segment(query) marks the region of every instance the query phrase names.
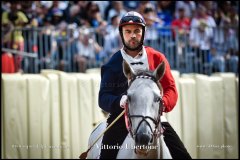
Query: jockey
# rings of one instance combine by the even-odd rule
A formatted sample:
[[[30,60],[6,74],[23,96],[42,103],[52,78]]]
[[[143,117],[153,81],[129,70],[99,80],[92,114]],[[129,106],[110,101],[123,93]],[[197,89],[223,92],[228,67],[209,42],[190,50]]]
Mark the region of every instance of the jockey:
[[[128,81],[124,74],[122,64],[124,59],[134,71],[141,70],[147,70],[154,71],[161,62],[164,61],[166,65],[165,73],[160,82],[163,88],[164,95],[163,96],[163,112],[170,112],[176,104],[178,96],[174,79],[171,73],[170,66],[165,56],[152,48],[143,45],[146,28],[146,24],[144,19],[138,12],[130,11],[123,16],[119,25],[119,31],[124,47],[114,54],[106,64],[101,67],[101,82],[99,94],[99,106],[105,111],[110,113],[107,122],[108,125],[122,112],[127,101],[127,96],[125,95],[128,88]],[[118,150],[128,134],[128,131],[125,125],[125,120],[123,115],[103,136],[102,145],[113,146],[106,149],[101,147],[100,159],[104,158],[116,158]],[[184,158],[190,159],[191,157],[178,136],[170,124],[166,121],[162,121],[164,140],[173,158]]]

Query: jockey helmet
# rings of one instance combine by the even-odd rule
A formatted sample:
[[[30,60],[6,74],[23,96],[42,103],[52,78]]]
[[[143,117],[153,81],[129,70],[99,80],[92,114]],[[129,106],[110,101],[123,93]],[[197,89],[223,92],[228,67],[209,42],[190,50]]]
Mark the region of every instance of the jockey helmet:
[[[142,46],[143,44],[145,31],[146,27],[146,23],[143,17],[138,13],[134,11],[129,11],[131,12],[128,12],[121,18],[119,26],[119,31],[124,47],[125,47],[130,50],[139,50]],[[137,48],[132,49],[127,46],[124,41],[123,35],[122,28],[125,25],[141,25],[142,27],[142,36],[140,44]]]

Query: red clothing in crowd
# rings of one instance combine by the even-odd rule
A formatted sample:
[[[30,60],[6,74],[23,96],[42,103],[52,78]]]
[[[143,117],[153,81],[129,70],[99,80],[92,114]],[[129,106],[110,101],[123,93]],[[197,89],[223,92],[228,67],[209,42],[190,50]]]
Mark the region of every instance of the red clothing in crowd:
[[[186,18],[181,19],[177,19],[173,20],[171,25],[173,26],[171,27],[177,27],[181,34],[181,31],[185,32],[184,31],[184,30],[188,32],[189,32],[191,21],[190,23],[190,19],[185,17]],[[173,30],[174,36],[175,38],[175,30]]]
[[[2,68],[1,72],[4,73],[13,73],[15,72],[14,59],[14,58],[11,54],[7,53],[3,53],[1,57],[2,59]]]

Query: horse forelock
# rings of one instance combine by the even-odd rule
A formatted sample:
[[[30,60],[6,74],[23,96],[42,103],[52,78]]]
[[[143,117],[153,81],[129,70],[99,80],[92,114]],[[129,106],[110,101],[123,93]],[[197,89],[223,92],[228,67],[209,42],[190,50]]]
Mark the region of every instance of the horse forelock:
[[[155,72],[143,70],[139,70],[133,75],[132,76],[132,80],[131,78],[129,85],[130,83],[129,88],[130,86],[134,80],[138,77],[141,77],[141,79],[150,79],[156,83],[160,91],[161,96],[163,93],[163,89],[161,85],[154,75],[153,73]]]

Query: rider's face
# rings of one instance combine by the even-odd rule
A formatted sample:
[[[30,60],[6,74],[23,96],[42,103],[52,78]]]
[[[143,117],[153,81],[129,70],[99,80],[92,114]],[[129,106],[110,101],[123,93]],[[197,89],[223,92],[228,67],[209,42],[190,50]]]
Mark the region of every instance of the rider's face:
[[[134,49],[138,47],[140,45],[142,36],[142,26],[138,25],[126,25],[122,27],[123,36],[125,43],[129,48]]]

